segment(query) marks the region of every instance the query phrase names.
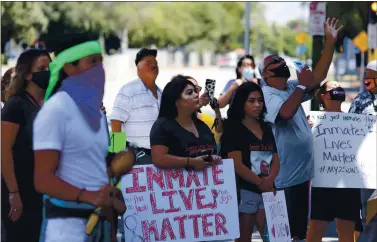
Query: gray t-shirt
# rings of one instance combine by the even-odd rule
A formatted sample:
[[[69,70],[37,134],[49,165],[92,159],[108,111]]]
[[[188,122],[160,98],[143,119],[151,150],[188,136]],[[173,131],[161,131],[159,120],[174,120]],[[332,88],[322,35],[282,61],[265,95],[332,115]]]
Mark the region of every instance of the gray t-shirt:
[[[314,177],[314,167],[313,144],[313,140],[311,130],[303,108],[301,105],[294,116],[291,120],[276,120],[282,105],[291,95],[294,91],[299,81],[289,81],[287,84],[287,90],[280,90],[267,86],[263,86],[262,90],[263,90],[267,111],[265,121],[272,123],[272,127],[277,147],[280,163],[280,171],[278,176],[275,181],[277,188],[282,188],[289,187],[306,182]],[[312,96],[305,94],[302,102],[310,100]]]

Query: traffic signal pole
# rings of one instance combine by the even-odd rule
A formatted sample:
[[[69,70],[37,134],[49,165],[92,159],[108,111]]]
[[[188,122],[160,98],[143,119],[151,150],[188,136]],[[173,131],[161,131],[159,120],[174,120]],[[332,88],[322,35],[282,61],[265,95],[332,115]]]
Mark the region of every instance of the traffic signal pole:
[[[314,70],[321,56],[324,46],[323,36],[321,36],[315,35],[317,36],[313,36],[312,47],[312,70]],[[314,99],[311,99],[311,111],[319,111],[319,106],[318,102],[316,98],[312,98]]]

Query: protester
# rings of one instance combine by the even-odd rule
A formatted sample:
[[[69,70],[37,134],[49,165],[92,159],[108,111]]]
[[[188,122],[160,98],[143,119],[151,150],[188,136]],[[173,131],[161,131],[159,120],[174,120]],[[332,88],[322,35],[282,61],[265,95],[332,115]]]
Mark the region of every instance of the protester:
[[[228,111],[228,118],[224,123],[224,132],[221,138],[221,153],[226,157],[234,160],[235,170],[239,180],[239,187],[240,201],[239,205],[240,237],[238,241],[243,242],[250,242],[255,223],[259,232],[263,237],[265,222],[265,215],[262,192],[268,192],[275,191],[274,184],[275,179],[279,172],[279,158],[276,149],[274,137],[270,125],[264,122],[264,117],[267,112],[264,102],[263,94],[261,89],[256,83],[248,82],[239,86]]]
[[[311,131],[304,111],[301,105],[302,102],[309,100],[313,97],[313,92],[326,77],[331,63],[335,44],[339,30],[343,27],[336,29],[338,20],[332,19],[331,22],[328,18],[324,26],[326,42],[323,53],[315,68],[313,74],[308,68],[304,68],[298,75],[298,81],[287,81],[290,77],[290,72],[285,61],[281,57],[273,55],[265,58],[262,62],[260,68],[260,72],[266,84],[262,87],[265,98],[265,103],[268,111],[265,118],[266,121],[271,123],[276,141],[277,148],[281,164],[281,169],[276,181],[277,188],[285,191],[286,201],[290,225],[291,235],[294,240],[300,240],[305,239],[308,219],[309,193],[309,184],[314,175],[313,143]]]
[[[33,144],[35,159],[35,173],[34,177],[36,189],[44,195],[44,216],[41,235],[41,241],[64,241],[80,242],[87,241],[86,228],[89,217],[96,207],[102,207],[103,214],[101,214],[97,228],[91,235],[92,241],[111,241],[111,226],[106,215],[108,210],[113,209],[119,214],[124,213],[125,209],[119,190],[109,184],[106,160],[109,136],[105,114],[100,110],[104,93],[105,81],[105,75],[102,63],[101,44],[88,34],[76,34],[61,37],[54,43],[54,50],[56,58],[50,65],[51,69],[51,75],[45,98],[46,102],[36,118],[34,124],[34,139]]]
[[[357,96],[352,103],[348,113],[353,113],[367,115],[377,115],[377,60],[369,62],[366,68],[364,80],[366,91],[359,94]],[[377,241],[377,214],[372,220],[367,226],[365,222],[367,201],[371,196],[374,191],[373,189],[361,189],[361,195],[362,209],[364,232],[369,242],[373,242]]]
[[[41,106],[48,83],[50,74],[49,69],[50,58],[49,54],[45,51],[34,49],[29,49],[21,54],[18,59],[15,69],[15,75],[6,91],[7,100],[1,113],[1,142],[2,164],[1,168],[2,178],[2,218],[6,232],[8,242],[31,241],[39,241],[40,226],[42,219],[41,208],[42,210],[42,195],[35,190],[33,181],[34,159],[32,144],[33,122]],[[10,76],[13,70],[8,70],[6,74]]]
[[[321,242],[329,222],[336,220],[336,228],[339,240],[344,242],[349,241],[349,242],[354,241],[354,233],[356,221],[360,221],[360,190],[351,188],[325,188],[313,187],[311,191],[311,213],[309,227],[307,233],[307,242]],[[345,90],[335,81],[326,81],[316,93],[316,99],[326,112],[341,112],[341,105],[345,100]]]
[[[246,55],[242,57],[241,57],[237,64],[236,71],[236,79],[230,80],[226,85],[220,97],[219,98],[219,102],[220,108],[223,108],[228,105],[231,101],[234,95],[235,90],[244,82],[249,81],[259,84],[259,80],[256,78],[255,69],[256,65],[255,64],[254,57],[250,55]]]
[[[219,156],[213,155],[216,148],[214,136],[208,126],[198,119],[196,113],[198,109],[199,101],[199,96],[195,90],[195,85],[184,76],[179,75],[174,77],[166,86],[162,94],[161,103],[161,107],[157,121],[153,125],[150,136],[150,141],[152,148],[152,160],[154,165],[163,169],[186,168],[191,168],[197,170],[202,170],[212,163],[220,160]]]
[[[209,98],[208,93],[204,93],[200,95],[199,100],[198,110],[197,114],[197,118],[205,123],[210,128],[214,135],[217,146],[219,145],[221,133],[222,133],[222,120],[221,113],[219,107],[218,101],[215,97],[210,105],[211,107],[215,112],[216,116],[214,120],[211,115],[202,113],[200,109],[201,107],[206,106],[210,102]],[[201,90],[203,88],[199,86],[197,81],[192,77],[188,76],[185,77],[194,84],[196,93],[199,95]]]
[[[3,108],[6,100],[6,90],[7,90],[11,80],[11,78],[13,78],[15,74],[15,68],[13,67],[11,68],[9,68],[4,74],[1,80],[1,108]]]
[[[147,49],[141,49],[136,56],[135,63],[137,67],[137,73],[139,78],[124,85],[119,92],[115,99],[113,111],[110,117],[112,130],[114,132],[122,132],[122,124],[124,124],[124,130],[127,134],[127,142],[131,143],[138,148],[139,151],[143,151],[146,155],[150,156],[151,155],[149,135],[153,124],[156,120],[159,112],[162,92],[160,88],[156,85],[156,81],[159,71],[158,64],[156,58],[157,54],[157,50]]]

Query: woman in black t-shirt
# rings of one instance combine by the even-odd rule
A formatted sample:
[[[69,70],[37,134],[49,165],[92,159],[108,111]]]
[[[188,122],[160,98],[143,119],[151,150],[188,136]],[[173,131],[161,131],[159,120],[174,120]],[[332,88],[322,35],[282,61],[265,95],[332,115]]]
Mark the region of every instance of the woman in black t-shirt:
[[[2,156],[2,218],[6,232],[8,242],[19,241],[38,241],[42,217],[42,195],[36,192],[33,181],[34,167],[34,153],[32,147],[33,121],[40,109],[49,80],[50,75],[49,68],[49,64],[51,60],[48,52],[36,49],[29,49],[21,54],[17,61],[15,70],[15,74],[7,90],[6,95],[7,100],[1,112],[1,126],[2,130],[1,137],[2,144],[1,148]]]
[[[194,85],[184,76],[178,75],[169,82],[164,89],[162,95],[159,117],[151,129],[150,138],[153,164],[158,167],[163,169],[186,168],[192,168],[196,170],[202,170],[212,162],[216,162],[220,160],[220,156],[212,155],[216,149],[216,145],[214,137],[208,126],[197,118],[196,113],[199,103],[199,97],[195,90]]]
[[[224,132],[221,138],[222,155],[226,157],[234,160],[235,168],[238,180],[239,196],[240,202],[239,206],[240,232],[240,242],[250,242],[254,224],[256,224],[259,232],[263,236],[265,221],[265,214],[261,192],[275,192],[274,181],[279,171],[279,160],[276,149],[274,137],[271,129],[269,125],[263,121],[266,110],[262,90],[256,83],[248,82],[243,84],[237,89],[232,103],[228,111],[228,118],[224,123]]]

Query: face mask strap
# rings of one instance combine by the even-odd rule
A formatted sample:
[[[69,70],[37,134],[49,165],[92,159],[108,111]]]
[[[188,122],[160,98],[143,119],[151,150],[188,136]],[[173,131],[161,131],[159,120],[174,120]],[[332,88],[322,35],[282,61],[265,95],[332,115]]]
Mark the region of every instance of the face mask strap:
[[[45,98],[45,102],[49,99],[58,81],[60,71],[65,64],[74,62],[87,56],[95,54],[102,54],[102,50],[99,41],[89,41],[84,43],[77,45],[65,50],[58,55],[54,61],[50,63],[49,67],[51,72],[51,74],[48,87],[46,91]]]

